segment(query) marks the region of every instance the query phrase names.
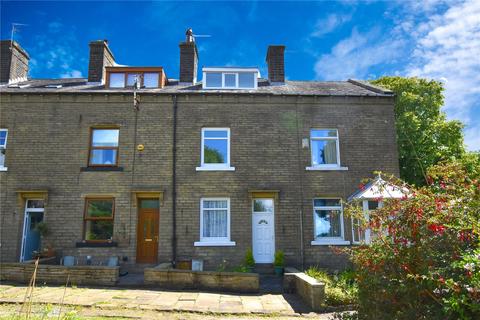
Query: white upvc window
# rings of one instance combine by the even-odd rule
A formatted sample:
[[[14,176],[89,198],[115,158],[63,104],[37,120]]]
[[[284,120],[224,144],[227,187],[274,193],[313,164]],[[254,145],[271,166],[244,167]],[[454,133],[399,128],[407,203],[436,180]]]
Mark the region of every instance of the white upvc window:
[[[335,198],[319,198],[313,200],[314,230],[314,240],[310,243],[313,245],[347,245],[351,243],[344,240],[344,232],[343,209],[341,199]]]
[[[112,88],[124,88],[125,86],[125,73],[110,73],[109,76],[109,87]]]
[[[212,68],[203,68],[203,78],[202,85],[203,89],[257,89],[257,85],[259,73],[258,69],[254,68]]]
[[[8,130],[9,129],[0,129],[0,171],[6,171],[7,169],[7,167],[5,167],[5,157],[7,144]]]
[[[202,128],[201,135],[201,166],[196,168],[197,171],[233,171],[236,169],[230,166],[230,128]]]
[[[202,198],[200,201],[200,241],[194,243],[195,246],[234,246],[236,243],[230,240],[230,198]]]
[[[367,228],[361,229],[359,220],[352,217],[352,243],[355,244],[362,244],[360,243],[370,244],[372,237],[371,230]],[[365,216],[366,222],[370,221],[369,220],[370,212],[377,209],[383,207],[383,201],[367,200],[362,200],[362,210]]]
[[[311,167],[305,168],[308,170],[348,170],[348,168],[340,166],[340,161],[339,138],[337,129],[310,129],[310,136],[311,162]]]

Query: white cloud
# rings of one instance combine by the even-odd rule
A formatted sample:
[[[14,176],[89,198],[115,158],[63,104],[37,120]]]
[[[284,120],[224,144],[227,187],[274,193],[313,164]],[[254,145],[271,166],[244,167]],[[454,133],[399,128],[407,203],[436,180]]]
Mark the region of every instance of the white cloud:
[[[65,73],[61,74],[60,73],[60,78],[81,78],[83,77],[81,71],[77,70],[72,70]]]
[[[366,33],[359,33],[355,27],[350,36],[336,44],[328,54],[321,55],[318,59],[315,65],[316,78],[330,80],[344,80],[348,78],[363,78],[371,76],[370,68],[377,65],[393,62],[401,55],[401,49],[404,45],[403,39],[381,38],[377,41],[381,34],[379,28]]]
[[[330,14],[326,18],[320,19],[316,22],[314,30],[311,34],[312,37],[321,37],[333,31],[338,27],[351,20],[352,15],[347,15]]]
[[[470,0],[451,7],[442,14],[434,15],[427,21],[419,25],[419,31],[415,36],[416,46],[412,56],[412,61],[405,71],[406,75],[424,77],[443,80],[445,87],[445,110],[450,119],[459,119],[467,125],[465,132],[465,140],[469,149],[474,150],[480,149],[480,111],[476,110],[480,105],[480,1]]]
[[[48,31],[52,33],[56,33],[60,32],[63,25],[63,24],[57,21],[53,21],[48,24]]]
[[[361,33],[354,28],[350,36],[338,42],[329,53],[318,57],[314,67],[317,79],[326,79],[343,80],[350,77],[367,78],[372,76],[372,69],[379,65],[388,70],[388,64],[399,62],[404,64],[392,69],[391,74],[407,76],[416,76],[435,79],[443,82],[445,87],[445,110],[449,119],[457,119],[466,124],[465,141],[469,150],[480,150],[480,0],[461,0],[429,0],[420,2],[412,1],[396,3],[396,10],[386,12],[385,16],[392,19],[392,27],[379,31],[375,28],[368,32]]]
[[[81,54],[76,48],[78,47],[75,27],[69,26],[65,26],[59,21],[48,22],[48,33],[34,35],[35,45],[27,50],[36,60],[30,66],[30,73],[34,78],[36,74],[47,73],[51,77],[60,77],[77,78],[83,76],[79,70],[83,62]]]

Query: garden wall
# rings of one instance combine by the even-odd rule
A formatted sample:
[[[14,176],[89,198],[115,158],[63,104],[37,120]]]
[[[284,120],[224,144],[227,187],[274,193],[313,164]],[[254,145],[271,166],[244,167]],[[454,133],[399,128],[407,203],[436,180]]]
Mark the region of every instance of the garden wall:
[[[94,285],[113,286],[117,283],[119,275],[119,267],[95,266],[73,266],[69,267],[58,265],[38,265],[36,279],[36,283],[61,284],[65,285],[69,274],[69,284],[78,285]],[[0,281],[11,281],[24,283],[28,284],[33,274],[35,268],[35,264],[25,263],[0,263]]]
[[[317,280],[301,272],[294,268],[285,268],[284,279],[284,291],[289,292],[295,292],[313,311],[317,312],[322,311],[324,307],[325,293],[325,284],[323,283],[317,282]]]
[[[147,285],[154,285],[162,288],[181,289],[200,289],[216,291],[238,292],[247,293],[255,293],[259,291],[259,278],[258,274],[252,273],[227,272],[194,271],[186,270],[147,268],[144,271],[144,283]]]

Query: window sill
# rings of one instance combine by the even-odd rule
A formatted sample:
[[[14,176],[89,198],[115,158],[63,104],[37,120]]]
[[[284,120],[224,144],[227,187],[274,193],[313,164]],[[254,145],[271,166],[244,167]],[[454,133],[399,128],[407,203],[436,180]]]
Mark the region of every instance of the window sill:
[[[103,171],[122,171],[125,169],[122,167],[112,167],[104,166],[94,167],[91,166],[87,167],[81,167],[80,170],[82,172],[86,172]]]
[[[352,240],[352,245],[370,245],[370,242],[353,242]]]
[[[335,166],[333,167],[312,166],[304,168],[308,171],[347,171],[348,169],[348,167]]]
[[[313,246],[338,245],[350,245],[350,241],[343,240],[337,239],[339,240],[317,240],[311,241],[311,245]]]
[[[77,248],[90,247],[117,247],[119,243],[111,241],[101,242],[94,242],[80,241],[82,242],[77,242],[76,245]]]
[[[202,241],[193,242],[195,247],[212,246],[235,246],[236,244],[236,242],[232,241],[212,242]]]
[[[196,171],[235,171],[235,167],[196,167]]]
[[[4,171],[8,171],[8,167],[0,167],[0,172]]]

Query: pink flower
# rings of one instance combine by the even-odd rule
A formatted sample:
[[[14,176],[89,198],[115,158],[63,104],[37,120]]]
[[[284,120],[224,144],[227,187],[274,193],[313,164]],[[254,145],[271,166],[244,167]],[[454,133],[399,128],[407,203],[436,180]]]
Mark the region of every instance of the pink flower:
[[[445,227],[445,226],[438,224],[430,224],[428,227],[433,233],[441,235],[443,234],[446,228]]]

